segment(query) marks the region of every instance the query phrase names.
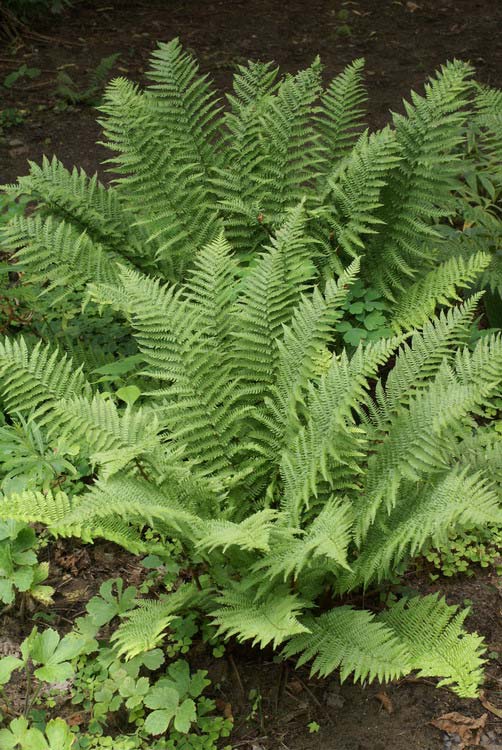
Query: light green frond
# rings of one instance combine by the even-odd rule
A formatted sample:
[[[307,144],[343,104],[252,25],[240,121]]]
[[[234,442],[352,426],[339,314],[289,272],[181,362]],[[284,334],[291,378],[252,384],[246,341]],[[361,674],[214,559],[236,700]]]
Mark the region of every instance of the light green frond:
[[[306,617],[302,621],[306,629],[306,633],[295,636],[286,644],[283,653],[287,659],[302,654],[298,660],[298,667],[313,659],[311,673],[324,677],[339,668],[342,682],[353,673],[355,681],[378,680],[382,682],[394,679],[411,670],[410,657],[407,648],[387,625],[376,620],[372,613],[362,610],[358,611],[348,606],[340,606],[317,617]]]
[[[240,642],[251,640],[253,645],[258,645],[263,649],[270,643],[276,647],[295,634],[307,632],[307,628],[301,624],[298,618],[302,609],[302,603],[296,595],[292,595],[284,588],[276,588],[269,596],[257,600],[252,591],[247,591],[242,587],[224,591],[215,602],[220,606],[210,613],[214,623],[218,627],[217,634],[226,638],[235,637]]]
[[[389,177],[381,195],[382,207],[377,215],[384,223],[377,236],[367,244],[362,268],[364,276],[377,285],[386,296],[392,299],[396,293],[403,293],[417,271],[433,264],[440,239],[432,226],[435,221],[452,210],[451,190],[459,170],[459,159],[456,150],[463,137],[462,130],[471,87],[470,78],[472,71],[469,65],[456,61],[446,65],[425,87],[425,97],[412,93],[412,104],[405,102],[406,115],[394,115],[395,132],[401,161]]]
[[[502,90],[485,86],[478,86],[475,102],[476,112],[476,124],[480,128],[482,133],[481,144],[482,149],[491,161],[494,167],[500,171],[502,160]]]
[[[321,143],[326,161],[330,165],[334,165],[349,153],[355,139],[361,127],[362,119],[365,111],[364,107],[367,97],[363,82],[364,59],[360,58],[355,60],[331,81],[321,97],[321,104],[316,120],[317,129],[321,135]]]
[[[486,397],[500,395],[502,378],[502,333],[498,332],[481,338],[472,352],[465,348],[456,351],[454,364],[456,375],[462,384],[475,385],[486,388]]]
[[[45,217],[50,214],[54,220],[63,220],[75,227],[79,234],[85,232],[92,241],[129,257],[142,254],[141,235],[135,232],[131,226],[131,221],[121,202],[119,194],[112,188],[106,187],[99,182],[96,175],[88,177],[84,170],[73,169],[70,173],[55,156],[50,162],[44,155],[41,167],[30,161],[30,174],[18,178],[18,184],[10,187],[9,193],[16,196],[26,196],[37,202],[38,210]]]
[[[194,259],[194,268],[189,274],[185,285],[186,293],[191,303],[197,306],[198,314],[198,327],[202,327],[204,335],[213,339],[216,345],[221,348],[227,347],[229,336],[234,324],[233,309],[235,299],[235,281],[237,269],[237,265],[233,257],[231,248],[222,232],[218,238],[200,251]]]
[[[415,282],[398,298],[394,308],[392,324],[396,329],[409,331],[422,325],[433,315],[437,305],[444,305],[449,306],[461,299],[456,289],[468,288],[491,263],[491,256],[487,253],[479,252],[465,260],[460,257],[454,257],[444,262]]]
[[[397,413],[386,434],[379,435],[379,440],[368,459],[363,488],[357,506],[356,514],[358,518],[358,539],[365,535],[382,503],[389,513],[395,506],[401,484],[406,480],[413,482],[423,481],[440,473],[447,467],[452,448],[458,436],[462,436],[469,424],[469,415],[479,409],[492,389],[488,386],[460,384],[449,367],[444,365],[431,385],[411,398],[408,405]]]
[[[117,278],[117,262],[122,259],[113,249],[107,248],[98,241],[94,241],[85,230],[81,230],[75,224],[51,215],[45,218],[40,214],[34,217],[16,216],[6,227],[3,233],[3,240],[6,246],[14,252],[17,259],[29,273],[31,282],[47,284],[42,293],[47,296],[48,302],[54,307],[58,305],[74,291],[83,293],[86,283],[92,281],[96,283],[114,283]]]
[[[341,574],[337,583],[337,589],[342,592],[391,577],[400,562],[416,556],[428,545],[439,546],[445,542],[449,533],[456,530],[482,528],[491,523],[502,524],[502,510],[499,505],[499,499],[493,486],[482,472],[473,472],[472,467],[467,468],[458,465],[437,479],[418,487],[412,482],[404,482],[399,491],[394,508],[390,513],[384,508],[380,509],[365,538],[364,545],[352,566],[352,572]]]
[[[43,346],[41,341],[30,351],[22,337],[14,341],[7,339],[0,341],[0,388],[7,411],[11,414],[19,413],[26,417],[29,413],[41,426],[51,423],[56,405],[59,400],[90,392],[90,388],[80,368],[74,369],[71,359],[48,346]]]
[[[472,296],[463,304],[450,310],[441,312],[439,316],[425,323],[422,330],[414,332],[410,342],[403,342],[399,350],[393,367],[386,378],[385,387],[380,379],[377,383],[375,401],[369,403],[369,413],[372,423],[380,429],[386,429],[386,423],[390,423],[401,406],[405,406],[416,392],[427,387],[431,379],[435,377],[445,359],[452,360],[458,347],[465,346],[468,342],[472,323],[481,295],[477,294]]]
[[[403,598],[379,615],[378,620],[394,632],[396,636],[406,647],[410,654],[410,668],[419,670],[418,675],[422,677],[433,676],[442,678],[438,686],[449,686],[461,697],[476,698],[483,680],[483,660],[482,655],[485,650],[481,637],[474,633],[466,633],[462,626],[469,610],[458,612],[456,606],[449,606],[437,593],[424,597]]]
[[[227,471],[231,465],[232,439],[238,429],[242,413],[241,401],[242,389],[238,377],[234,376],[230,360],[211,338],[205,335],[204,324],[199,324],[201,313],[198,304],[186,297],[183,289],[162,285],[159,281],[125,269],[122,275],[123,292],[115,296],[115,302],[127,306],[127,314],[131,321],[135,338],[149,368],[144,374],[168,383],[163,389],[154,393],[161,400],[158,406],[161,422],[168,428],[171,440],[185,448],[185,457],[203,464],[208,472]],[[111,297],[105,289],[104,298]]]
[[[302,400],[307,390],[310,379],[314,376],[319,355],[333,339],[335,325],[342,315],[341,308],[347,297],[350,286],[354,283],[359,269],[359,261],[355,260],[336,282],[330,278],[326,283],[323,294],[318,288],[314,288],[312,294],[303,296],[294,312],[291,322],[283,331],[282,340],[277,341],[278,355],[277,372],[270,396],[264,400],[266,408],[263,418],[268,428],[272,446],[270,450],[275,455],[281,452],[285,443],[297,425],[297,403]]]
[[[215,549],[221,548],[224,553],[231,545],[243,550],[254,550],[269,551],[269,538],[277,512],[271,509],[265,509],[251,515],[239,523],[221,520],[213,520],[205,522],[197,547],[210,553]]]
[[[276,340],[283,334],[282,326],[288,323],[308,281],[314,273],[312,265],[309,261],[310,243],[304,232],[306,217],[302,203],[289,212],[284,224],[272,239],[270,249],[259,256],[256,262],[243,279],[239,294],[234,331],[235,347],[235,365],[241,378],[264,388],[273,382],[278,356]]]
[[[192,260],[195,253],[215,237],[219,229],[215,208],[205,190],[199,174],[178,150],[169,130],[163,123],[163,114],[152,94],[140,92],[135,86],[124,79],[115,79],[107,89],[104,105],[100,109],[106,116],[102,123],[107,141],[106,145],[119,155],[113,158],[115,172],[122,175],[118,180],[119,190],[135,215],[134,223],[147,233],[152,258],[157,261],[168,278],[179,279]]]
[[[306,192],[306,186],[318,172],[322,157],[318,141],[319,137],[313,126],[313,105],[321,92],[321,65],[318,57],[310,67],[293,76],[287,75],[278,88],[277,93],[270,101],[269,107],[262,113],[265,137],[264,149],[267,156],[265,175],[268,183],[264,185],[266,192],[263,197],[265,221],[275,223],[274,218],[298,203]]]
[[[248,257],[268,238],[267,228],[268,223],[264,225],[262,214],[265,206],[262,195],[267,178],[267,160],[271,157],[263,151],[263,143],[266,138],[265,127],[262,116],[269,106],[271,97],[277,86],[278,69],[269,64],[250,61],[247,66],[239,66],[233,82],[233,93],[227,95],[230,106],[223,119],[225,129],[224,133],[223,168],[216,169],[213,181],[222,211],[227,237],[236,251]]]
[[[352,541],[351,530],[353,520],[351,503],[344,499],[330,499],[325,505],[319,514],[305,530],[285,529],[278,529],[271,541],[269,554],[255,564],[255,571],[266,571],[270,577],[281,577],[285,582],[291,575],[295,580],[305,568],[325,565],[327,569],[348,568],[347,553],[349,545]]]
[[[150,542],[146,542],[136,528],[123,521],[116,515],[104,515],[98,518],[88,517],[81,523],[69,523],[68,519],[74,510],[74,502],[63,492],[50,492],[45,493],[27,491],[22,493],[5,497],[0,500],[0,518],[17,520],[27,523],[42,523],[47,526],[52,534],[63,537],[77,537],[88,543],[93,542],[97,537],[113,542],[134,554],[144,554],[151,553],[156,547]]]
[[[344,351],[339,357],[333,356],[330,368],[325,376],[321,378],[317,387],[311,385],[307,394],[305,425],[301,427],[281,457],[280,469],[284,482],[284,493],[283,508],[288,515],[292,525],[297,525],[303,511],[309,508],[311,498],[316,497],[323,482],[334,492],[353,487],[357,477],[361,473],[360,460],[364,453],[364,435],[354,420],[354,412],[367,398],[368,378],[374,376],[400,342],[397,338],[368,344],[365,348],[359,347],[350,361]]]
[[[469,467],[470,472],[475,473],[481,472],[492,481],[499,500],[502,506],[502,431],[497,430],[497,422],[493,430],[493,423],[482,426],[477,426],[476,431],[469,435],[456,446],[454,458]]]
[[[100,481],[93,486],[90,491],[80,496],[65,521],[68,525],[85,525],[87,521],[115,515],[123,520],[149,526],[155,529],[156,521],[160,521],[168,528],[173,529],[186,539],[194,541],[201,537],[204,520],[180,504],[180,496],[176,486],[158,488],[143,479],[125,476],[111,478],[106,482]]]
[[[140,600],[136,608],[125,615],[122,622],[111,637],[119,655],[124,655],[129,659],[155,648],[164,639],[166,627],[184,610],[193,610],[204,596],[192,584],[183,584],[180,588],[157,601],[151,600]]]
[[[294,76],[287,75],[276,88],[274,82],[275,74],[268,68],[255,66],[246,81],[231,101],[234,111],[225,119],[230,132],[226,141],[229,152],[224,168],[217,171],[215,182],[223,212],[223,218],[229,239],[238,251],[254,251],[261,240],[283,223],[286,212],[301,201],[314,177],[321,159],[317,143],[318,137],[313,128],[313,105],[320,92],[320,63],[317,59],[310,67]],[[242,87],[247,87],[242,101]]]
[[[202,172],[207,181],[212,170],[219,162],[218,150],[214,143],[219,123],[216,117],[220,110],[217,98],[206,76],[199,75],[199,64],[190,53],[183,49],[178,39],[176,38],[167,43],[159,43],[151,58],[151,66],[147,73],[148,78],[153,82],[148,89],[154,96],[162,123],[167,132],[169,139],[175,142],[175,146],[194,169]]]
[[[132,461],[154,453],[160,449],[159,424],[155,413],[149,408],[139,408],[131,407],[121,412],[113,400],[99,394],[91,400],[84,397],[68,398],[60,400],[55,407],[58,430],[72,437],[75,442],[86,445],[93,461],[100,466],[102,479],[106,479],[121,470]]]
[[[378,232],[383,221],[379,218],[377,209],[381,207],[381,193],[387,182],[389,174],[399,161],[398,148],[394,133],[389,127],[372,135],[365,133],[347,156],[342,166],[338,165],[328,174],[326,188],[322,197],[323,207],[318,210],[318,214],[325,224],[320,237],[324,247],[325,261],[327,267],[338,271],[343,259],[339,257],[340,251],[350,258],[354,258],[364,252],[368,236]]]

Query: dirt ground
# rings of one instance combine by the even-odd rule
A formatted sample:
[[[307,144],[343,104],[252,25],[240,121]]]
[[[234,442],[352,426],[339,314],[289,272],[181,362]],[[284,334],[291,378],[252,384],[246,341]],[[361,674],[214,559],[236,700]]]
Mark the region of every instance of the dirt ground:
[[[319,52],[328,80],[356,57],[365,56],[369,94],[368,119],[373,128],[385,124],[389,110],[399,109],[410,88],[418,88],[441,63],[454,57],[469,60],[476,66],[479,81],[502,87],[502,0],[363,0],[344,2],[337,0],[292,0],[286,5],[269,0],[158,0],[135,2],[128,0],[82,1],[61,16],[46,17],[32,29],[37,33],[12,42],[0,41],[0,83],[23,64],[42,69],[37,79],[21,79],[11,88],[0,87],[0,109],[16,108],[24,121],[0,134],[0,183],[8,183],[27,171],[27,162],[55,153],[68,166],[75,164],[104,176],[103,160],[109,154],[97,144],[101,134],[92,107],[71,107],[62,110],[55,93],[57,72],[64,68],[77,83],[82,83],[103,57],[119,52],[120,56],[112,72],[142,82],[150,53],[158,40],[167,41],[176,35],[197,54],[204,72],[209,72],[222,92],[228,90],[235,65],[250,58],[276,61],[284,70],[293,71],[309,64]],[[425,579],[413,582],[422,591],[443,588],[450,602],[473,601],[473,613],[468,624],[483,634],[489,646],[484,702],[461,700],[446,689],[437,690],[432,680],[404,680],[383,689],[379,686],[361,687],[348,683],[340,687],[337,679],[312,681],[306,672],[285,671],[267,654],[261,655],[237,648],[230,657],[208,665],[222,705],[231,704],[237,727],[234,747],[249,750],[449,750],[472,747],[502,750],[502,582],[489,571],[470,579],[459,578],[429,585]],[[83,572],[67,570],[67,591],[74,591],[73,599],[60,596],[61,617],[70,620],[107,574],[106,554],[113,560],[109,575],[122,574],[127,581],[134,577],[134,569],[125,557],[118,567],[113,550],[97,548],[88,552],[93,559]],[[433,727],[429,721],[452,710],[476,719],[486,714],[487,723],[478,745],[460,745],[453,736]],[[309,734],[307,725],[314,720],[321,726],[317,733]],[[18,627],[5,621],[0,626],[5,633]],[[254,690],[254,710],[248,693]],[[105,554],[97,564],[93,557]]]

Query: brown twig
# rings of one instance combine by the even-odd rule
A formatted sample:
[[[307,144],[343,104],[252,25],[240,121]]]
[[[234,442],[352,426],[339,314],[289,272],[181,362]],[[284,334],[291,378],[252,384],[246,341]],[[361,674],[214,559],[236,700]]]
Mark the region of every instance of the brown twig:
[[[227,657],[230,664],[237,680],[240,690],[242,694],[243,698],[245,698],[245,691],[243,683],[239,672],[233,656],[231,653],[228,653]]]

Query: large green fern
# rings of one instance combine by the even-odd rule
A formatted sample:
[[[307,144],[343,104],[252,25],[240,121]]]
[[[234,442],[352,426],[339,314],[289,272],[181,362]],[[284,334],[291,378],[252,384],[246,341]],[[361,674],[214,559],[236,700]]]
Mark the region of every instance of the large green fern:
[[[281,81],[272,66],[252,63],[239,69],[226,113],[222,113],[208,82],[176,40],[156,51],[145,92],[122,78],[110,84],[103,108],[105,134],[119,181],[110,189],[47,160],[11,190],[30,195],[38,204],[37,215],[13,222],[4,235],[30,280],[39,283],[57,314],[70,290],[92,311],[103,310],[123,327],[142,364],[134,399],[127,405],[86,378],[87,368],[76,368],[57,348],[6,339],[0,346],[0,383],[3,402],[10,415],[28,415],[52,435],[70,436],[92,467],[88,488],[76,497],[30,492],[0,500],[0,517],[45,522],[55,533],[108,538],[137,553],[160,542],[146,542],[145,529],[180,540],[194,574],[194,585],[131,612],[115,636],[121,652],[133,655],[156,644],[174,616],[191,606],[205,613],[224,636],[279,647],[323,675],[339,667],[342,678],[390,680],[412,670],[439,677],[462,695],[475,695],[481,679],[483,643],[462,630],[463,617],[437,597],[402,599],[379,614],[347,605],[347,592],[374,587],[393,576],[398,566],[450,532],[501,521],[500,486],[492,469],[498,454],[478,449],[475,439],[477,423],[501,394],[502,339],[492,332],[476,341],[471,334],[480,294],[462,297],[491,264],[484,252],[445,254],[448,243],[437,227],[455,208],[459,154],[472,90],[470,67],[456,62],[445,66],[390,127],[374,134],[360,133],[362,60],[355,62],[322,93],[320,63]],[[389,298],[391,335],[345,352],[337,329],[350,288],[359,274]]]

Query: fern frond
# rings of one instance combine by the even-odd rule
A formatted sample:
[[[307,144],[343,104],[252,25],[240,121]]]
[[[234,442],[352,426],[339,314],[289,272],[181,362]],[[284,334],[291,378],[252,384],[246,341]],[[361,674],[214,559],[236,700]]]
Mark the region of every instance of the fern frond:
[[[243,550],[254,550],[269,551],[269,539],[273,523],[278,513],[271,509],[265,509],[249,516],[239,523],[221,520],[212,520],[205,523],[201,537],[197,543],[197,547],[202,550],[210,552],[219,547],[224,552],[230,547],[234,545]]]
[[[278,70],[271,65],[258,62],[249,62],[247,66],[239,66],[233,81],[233,93],[226,95],[231,109],[223,117],[224,133],[223,167],[216,169],[213,181],[221,207],[227,236],[237,252],[252,253],[268,236],[267,225],[263,223],[264,204],[262,194],[266,161],[269,156],[263,151],[263,141],[266,135],[262,114],[269,105],[271,95],[276,91]]]
[[[154,96],[161,120],[170,140],[175,143],[175,149],[180,151],[183,156],[197,171],[201,171],[207,182],[219,160],[218,150],[214,143],[219,124],[217,116],[221,109],[217,98],[208,81],[208,76],[199,75],[199,66],[194,57],[182,48],[179,39],[175,38],[168,43],[160,43],[152,55],[150,68],[147,73],[148,78],[154,82],[148,89]]]
[[[325,228],[315,227],[316,236],[320,231],[320,239],[324,247],[325,261],[328,268],[339,272],[344,260],[337,254],[341,252],[350,258],[354,258],[364,252],[367,236],[377,233],[383,223],[377,211],[382,205],[381,193],[387,183],[388,177],[399,161],[398,145],[393,130],[387,128],[372,135],[363,134],[342,165],[337,165],[327,177],[327,184],[321,199],[323,206],[316,212],[325,224]]]
[[[408,650],[402,642],[386,624],[375,619],[372,613],[347,606],[340,606],[317,617],[307,617],[302,620],[306,629],[305,633],[293,637],[286,645],[282,654],[287,658],[302,654],[298,660],[298,667],[313,659],[311,673],[324,677],[339,668],[342,683],[353,672],[355,681],[378,680],[382,682],[394,679],[408,672],[411,668]]]
[[[289,322],[308,280],[312,277],[314,271],[309,259],[309,239],[305,236],[304,229],[306,219],[303,203],[290,211],[284,224],[272,239],[270,249],[261,255],[242,281],[237,306],[237,311],[234,329],[235,349],[235,364],[241,378],[264,388],[273,382],[278,358],[277,340],[281,337],[283,325]]]
[[[199,324],[200,312],[197,304],[192,304],[183,290],[161,285],[158,281],[124,269],[122,276],[123,291],[115,296],[115,302],[125,307],[141,352],[150,368],[144,374],[167,382],[167,386],[156,395],[163,397],[161,412],[164,424],[168,427],[172,441],[184,446],[186,457],[203,463],[208,471],[228,470],[231,463],[231,443],[241,417],[240,402],[243,391],[233,373],[229,356],[227,360],[215,345],[215,341],[205,336],[204,324]],[[99,299],[99,288],[95,296]]]
[[[336,164],[349,153],[360,128],[367,96],[363,82],[364,59],[360,58],[355,60],[344,69],[342,73],[335,77],[324,92],[321,98],[321,104],[316,119],[317,129],[321,136],[321,144],[323,151],[323,155],[328,165]]]
[[[403,292],[418,270],[432,264],[434,257],[433,248],[441,241],[432,223],[452,209],[451,190],[458,172],[459,158],[454,151],[462,139],[462,127],[471,87],[470,78],[472,70],[467,64],[455,61],[443,67],[438,75],[426,85],[424,98],[412,92],[412,104],[405,102],[406,116],[394,114],[395,134],[399,149],[400,163],[389,177],[381,196],[382,208],[377,215],[385,224],[366,248],[363,272],[391,300],[396,293]]]
[[[14,252],[17,259],[28,271],[32,282],[49,283],[42,293],[48,296],[49,303],[53,306],[58,305],[73,292],[78,291],[82,296],[86,283],[91,281],[98,283],[114,283],[117,278],[117,262],[123,259],[112,249],[106,248],[99,242],[92,239],[86,231],[82,231],[74,224],[50,215],[45,219],[40,215],[33,217],[17,216],[8,224],[3,233],[4,244]]]
[[[330,499],[325,505],[319,514],[305,530],[285,529],[278,529],[271,545],[270,553],[257,562],[254,569],[258,571],[266,571],[270,577],[281,577],[285,582],[291,575],[295,580],[303,570],[314,565],[318,567],[325,564],[327,568],[348,568],[347,554],[349,545],[352,541],[351,530],[353,520],[351,503],[346,499]]]
[[[341,308],[347,297],[350,286],[354,283],[359,269],[359,261],[355,260],[336,282],[331,279],[326,282],[323,294],[316,287],[311,294],[302,298],[294,312],[291,322],[285,329],[281,340],[277,341],[278,353],[277,372],[270,396],[265,399],[266,411],[261,415],[268,428],[268,440],[271,444],[270,452],[274,455],[280,453],[296,427],[297,421],[297,403],[303,399],[314,373],[319,354],[324,351],[333,338],[335,325],[341,316]]]
[[[475,384],[463,385],[455,378],[453,370],[445,364],[427,389],[419,392],[410,400],[408,406],[397,413],[386,434],[381,435],[373,453],[369,456],[365,475],[363,491],[358,501],[358,536],[364,535],[374,520],[378,509],[383,502],[389,513],[395,507],[399,490],[403,481],[423,481],[443,471],[447,466],[452,446],[458,437],[464,433],[469,422],[469,415],[478,410],[493,389],[493,385]]]
[[[236,637],[239,642],[251,640],[253,645],[259,645],[262,649],[270,643],[276,647],[295,634],[307,632],[307,627],[301,624],[298,618],[302,609],[302,603],[296,595],[292,595],[285,588],[277,588],[267,597],[257,600],[253,593],[245,590],[243,586],[236,587],[232,590],[224,590],[215,602],[220,606],[210,613],[214,623],[218,627],[217,634],[227,638]]]
[[[25,176],[19,177],[17,185],[9,186],[9,192],[13,197],[26,196],[33,200],[37,201],[38,209],[44,216],[50,215],[55,219],[63,220],[73,225],[79,233],[85,232],[92,240],[130,258],[142,254],[142,237],[133,231],[130,219],[121,202],[119,194],[112,188],[106,187],[99,182],[96,174],[89,178],[84,171],[75,168],[70,172],[55,156],[50,162],[44,155],[41,166],[29,161],[30,173]]]
[[[270,101],[270,105],[263,113],[263,123],[265,127],[265,152],[268,157],[265,163],[266,169],[264,173],[268,183],[267,192],[263,197],[265,221],[275,224],[278,216],[282,216],[285,211],[298,203],[306,192],[306,187],[319,168],[322,157],[318,142],[318,136],[313,126],[312,105],[320,94],[321,86],[321,65],[318,57],[310,67],[293,76],[287,75],[278,88],[277,93]]]
[[[477,697],[483,678],[482,668],[484,661],[482,657],[484,650],[482,639],[477,634],[465,632],[462,626],[469,610],[457,612],[457,607],[448,605],[437,593],[424,597],[403,598],[378,616],[378,620],[394,632],[396,636],[406,647],[410,655],[410,668],[419,670],[418,675],[422,677],[435,676],[442,678],[438,686],[450,686],[460,697],[473,698]]]
[[[205,596],[190,584],[183,584],[177,590],[158,600],[140,600],[136,608],[124,615],[122,622],[112,635],[111,638],[119,655],[130,659],[137,655],[149,651],[154,648],[163,640],[166,629],[182,610],[195,608]]]
[[[80,496],[65,520],[68,525],[83,525],[89,521],[115,515],[127,521],[133,521],[139,524],[147,524],[154,529],[156,525],[155,520],[160,521],[168,528],[175,531],[189,541],[197,541],[203,532],[203,520],[180,503],[180,494],[176,486],[158,488],[147,481],[129,476],[118,476],[106,481],[100,481],[93,486],[90,491]]]
[[[91,460],[101,466],[101,476],[105,479],[120,471],[132,461],[154,454],[161,447],[158,435],[160,428],[157,418],[150,408],[129,408],[120,413],[115,403],[110,399],[98,394],[92,400],[82,397],[61,399],[55,407],[58,429],[65,434],[71,435],[74,440],[89,446]]]
[[[194,253],[213,239],[218,232],[218,222],[215,210],[200,180],[200,175],[176,148],[176,142],[170,139],[169,130],[164,126],[162,113],[152,95],[147,93],[140,94],[137,88],[124,79],[116,79],[109,85],[101,111],[107,116],[102,122],[108,146],[118,154],[111,160],[114,164],[114,171],[121,175],[117,180],[119,189],[130,207],[136,212],[135,224],[144,228],[151,246],[153,258],[159,262],[166,275],[174,280],[180,278],[192,260]]]
[[[363,453],[364,437],[355,422],[353,414],[355,405],[365,402],[369,379],[386,360],[399,343],[397,338],[368,344],[364,349],[360,347],[350,362],[345,352],[338,358],[334,356],[327,374],[321,378],[317,387],[311,385],[307,396],[305,425],[300,428],[296,436],[281,457],[280,469],[284,482],[284,493],[283,508],[291,520],[291,525],[297,525],[303,511],[309,508],[311,498],[317,496],[321,482],[325,482],[332,491],[339,491],[351,487],[361,470],[358,462]]]
[[[50,423],[54,416],[54,412],[58,401],[90,392],[90,388],[80,368],[75,370],[70,359],[40,342],[30,351],[22,337],[15,341],[7,339],[0,343],[0,387],[7,411],[11,414],[19,413],[26,417],[29,413],[41,427]]]
[[[404,341],[398,352],[394,366],[388,375],[384,386],[381,380],[377,382],[375,390],[375,401],[368,404],[370,422],[380,429],[385,430],[386,424],[390,424],[401,406],[405,406],[416,392],[426,387],[438,372],[444,360],[452,360],[458,347],[465,346],[468,342],[472,323],[481,295],[477,294],[472,296],[463,304],[450,310],[441,312],[438,317],[426,322],[422,330],[414,333],[410,343]]]
[[[342,592],[388,578],[400,563],[417,555],[429,544],[436,547],[443,545],[450,531],[481,528],[491,523],[502,523],[502,512],[499,505],[499,500],[493,486],[482,472],[473,472],[471,467],[467,467],[456,466],[437,479],[425,484],[418,490],[413,482],[405,482],[401,487],[393,510],[389,513],[384,507],[379,511],[365,538],[364,546],[352,566],[352,572],[342,573],[337,582],[337,589]]]
[[[43,492],[26,491],[22,493],[10,495],[0,500],[0,518],[17,520],[27,523],[42,523],[47,526],[52,534],[63,537],[77,537],[88,543],[93,542],[97,537],[113,542],[134,554],[151,554],[155,547],[151,542],[146,542],[139,533],[138,529],[123,521],[116,515],[105,515],[99,518],[86,517],[84,523],[73,523],[68,521],[74,509],[74,502],[63,492]]]
[[[223,349],[228,346],[228,340],[234,324],[233,310],[235,293],[234,286],[237,270],[237,265],[233,257],[231,248],[222,233],[216,240],[205,247],[198,253],[194,260],[194,269],[189,273],[185,286],[187,296],[191,303],[197,306],[198,314],[198,326],[202,327],[204,335],[214,340],[215,345]]]
[[[397,299],[393,312],[392,324],[398,330],[410,330],[424,324],[434,314],[437,304],[450,306],[456,301],[461,301],[457,289],[468,288],[491,263],[491,256],[486,253],[480,252],[473,255],[466,260],[460,257],[453,257],[427,273],[421,278],[415,282]]]

